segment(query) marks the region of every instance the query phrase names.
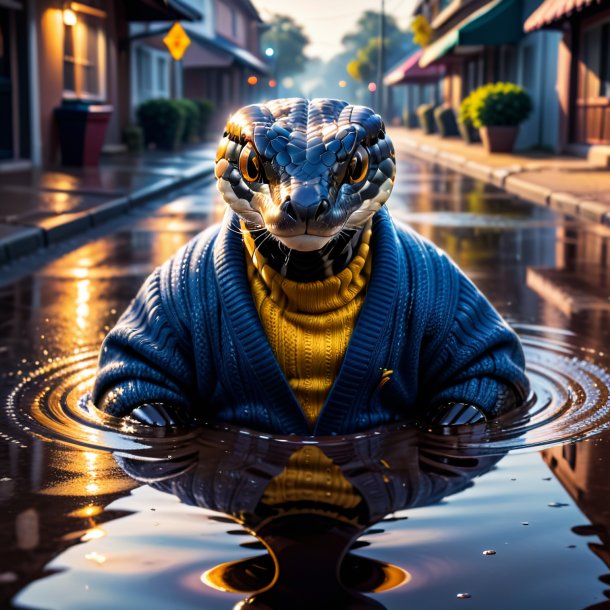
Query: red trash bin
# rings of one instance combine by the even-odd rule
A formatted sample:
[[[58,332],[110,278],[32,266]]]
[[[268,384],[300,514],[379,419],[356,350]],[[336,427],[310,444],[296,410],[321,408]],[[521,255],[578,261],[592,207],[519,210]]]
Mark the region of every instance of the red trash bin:
[[[95,166],[99,164],[99,160],[104,141],[106,129],[113,110],[111,105],[90,104],[81,101],[65,102],[54,111],[58,122],[62,163],[63,165],[84,166]]]

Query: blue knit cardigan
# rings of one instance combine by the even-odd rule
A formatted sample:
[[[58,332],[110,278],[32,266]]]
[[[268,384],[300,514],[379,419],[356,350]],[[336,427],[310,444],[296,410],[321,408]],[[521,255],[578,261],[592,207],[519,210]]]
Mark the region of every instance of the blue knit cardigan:
[[[522,401],[529,392],[522,351],[518,338],[484,297],[443,252],[406,227],[396,226],[385,208],[375,214],[371,244],[373,266],[367,294],[339,372],[312,431],[272,351],[253,302],[245,268],[245,254],[237,217],[229,214],[220,229],[215,226],[196,237],[163,266],[154,271],[103,343],[92,399],[102,409],[121,417],[143,403],[167,402],[207,420],[217,420],[279,434],[321,435],[350,433],[413,416],[425,409],[450,401],[471,403],[492,415],[502,409],[508,393]]]

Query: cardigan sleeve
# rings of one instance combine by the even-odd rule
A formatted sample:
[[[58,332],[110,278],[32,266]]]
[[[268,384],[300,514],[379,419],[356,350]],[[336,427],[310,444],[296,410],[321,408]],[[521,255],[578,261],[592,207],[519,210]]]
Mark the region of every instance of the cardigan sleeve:
[[[489,416],[494,416],[506,411],[525,400],[529,391],[529,384],[525,371],[525,360],[519,338],[471,281],[451,263],[448,271],[454,275],[449,283],[456,294],[444,301],[452,303],[445,312],[448,316],[446,329],[441,340],[432,341],[436,346],[434,356],[425,358],[428,362],[424,387],[428,388],[426,404],[433,408],[449,402],[460,402],[476,406]]]
[[[133,301],[103,342],[99,359],[97,375],[92,394],[92,401],[101,409],[115,416],[126,416],[137,407],[151,403],[166,403],[186,412],[191,408],[195,375],[193,370],[192,357],[187,357],[187,347],[172,323],[164,307],[161,292],[161,270],[157,269],[146,281]]]

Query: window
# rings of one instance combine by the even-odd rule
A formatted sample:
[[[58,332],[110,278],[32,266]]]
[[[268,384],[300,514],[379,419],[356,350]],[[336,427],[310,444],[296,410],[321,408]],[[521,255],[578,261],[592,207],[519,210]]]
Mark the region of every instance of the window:
[[[138,84],[138,95],[141,100],[150,99],[153,95],[153,80],[151,55],[146,49],[139,47],[135,49],[136,59],[136,80]]]
[[[150,99],[165,97],[170,97],[170,81],[169,77],[170,65],[170,59],[167,51],[161,51],[143,44],[133,45],[132,62],[132,98],[134,106]]]
[[[581,71],[580,97],[589,98],[601,97],[610,98],[610,23],[606,23],[592,27],[584,32],[583,39],[583,54],[586,66]]]
[[[76,25],[72,26],[64,26],[64,96],[68,97],[88,99],[104,99],[106,94],[105,80],[106,74],[106,39],[103,19],[84,14],[78,13]]]

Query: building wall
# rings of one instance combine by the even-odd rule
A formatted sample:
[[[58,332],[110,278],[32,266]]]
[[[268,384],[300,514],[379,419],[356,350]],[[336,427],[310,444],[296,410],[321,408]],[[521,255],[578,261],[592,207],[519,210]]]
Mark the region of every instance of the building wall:
[[[47,164],[59,161],[58,152],[58,134],[53,116],[54,108],[60,104],[63,96],[63,45],[64,45],[62,12],[52,0],[44,0],[37,3],[38,14],[34,15],[39,29],[38,40],[38,67],[39,89],[42,93],[40,97],[41,151],[41,157],[43,164]]]
[[[559,97],[556,86],[557,78],[557,61],[561,34],[557,32],[543,31],[526,35],[517,47],[517,83],[526,89],[532,98],[533,110],[528,120],[522,124],[516,146],[519,149],[541,147],[556,151],[560,150],[560,136],[558,127],[560,106]]]
[[[222,36],[242,47],[247,48],[247,26],[246,17],[236,4],[237,3],[224,0],[215,0],[215,24],[216,32]]]
[[[64,26],[61,6],[55,0],[39,0],[36,4],[37,11],[31,16],[35,21],[38,43],[38,61],[37,72],[40,92],[41,160],[43,164],[55,164],[60,162],[59,147],[59,135],[54,113],[66,95],[64,89],[64,47],[66,26]],[[100,22],[105,35],[104,60],[99,67],[103,94],[96,102],[113,105],[113,113],[106,132],[105,145],[115,145],[120,143],[122,127],[127,123],[129,111],[128,101],[129,91],[126,84],[129,80],[128,51],[120,46],[119,41],[126,38],[128,33],[122,10],[122,3],[109,0],[101,4],[107,15]]]

